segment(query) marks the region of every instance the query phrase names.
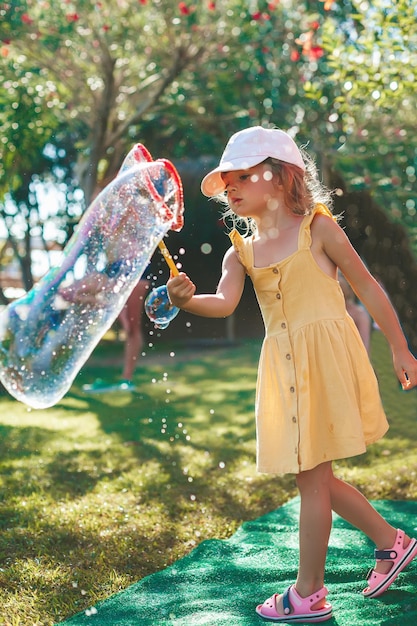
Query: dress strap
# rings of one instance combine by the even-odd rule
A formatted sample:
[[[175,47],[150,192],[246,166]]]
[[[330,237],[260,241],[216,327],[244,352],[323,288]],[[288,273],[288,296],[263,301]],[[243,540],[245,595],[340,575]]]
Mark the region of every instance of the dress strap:
[[[243,238],[241,234],[235,229],[234,229],[229,233],[229,237],[232,243],[234,248],[238,255],[240,261],[244,267],[246,271],[253,265],[252,258],[251,260],[252,249],[250,245],[251,238],[249,237]]]
[[[318,214],[324,215],[330,217],[337,222],[337,219],[331,212],[326,205],[321,203],[317,203],[310,214],[305,216],[301,225],[299,233],[299,241],[298,248],[301,249],[306,248],[310,248],[311,244],[311,224],[315,216]]]

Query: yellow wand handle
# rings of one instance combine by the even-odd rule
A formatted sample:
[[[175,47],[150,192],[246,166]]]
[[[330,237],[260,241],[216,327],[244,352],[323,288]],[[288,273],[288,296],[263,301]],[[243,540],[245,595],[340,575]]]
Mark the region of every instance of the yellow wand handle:
[[[173,275],[175,276],[179,275],[179,271],[174,262],[172,257],[163,240],[161,240],[158,245],[161,252],[163,256]]]

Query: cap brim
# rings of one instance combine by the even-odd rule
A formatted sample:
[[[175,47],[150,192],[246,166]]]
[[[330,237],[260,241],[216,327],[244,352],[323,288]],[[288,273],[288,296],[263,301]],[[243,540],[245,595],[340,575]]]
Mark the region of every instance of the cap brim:
[[[208,197],[213,197],[222,193],[225,189],[225,185],[221,174],[226,172],[240,170],[245,170],[255,166],[267,159],[267,155],[246,157],[223,162],[204,177],[201,183],[201,190],[204,195]]]

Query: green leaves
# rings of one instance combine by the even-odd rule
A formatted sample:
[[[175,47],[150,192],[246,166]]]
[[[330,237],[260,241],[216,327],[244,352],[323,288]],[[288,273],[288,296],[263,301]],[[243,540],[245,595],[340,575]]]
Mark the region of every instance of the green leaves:
[[[0,96],[0,127],[2,139],[0,146],[0,192],[20,184],[16,172],[29,163],[43,165],[39,154],[58,128],[77,149],[78,162],[74,168],[87,199],[115,174],[123,156],[134,141],[144,141],[153,154],[175,158],[219,154],[228,135],[250,124],[272,124],[289,130],[316,155],[325,154],[329,167],[340,169],[349,183],[360,177],[379,194],[381,187],[375,179],[378,170],[383,178],[400,177],[401,183],[395,186],[395,214],[408,219],[399,196],[408,183],[400,172],[414,163],[416,56],[417,33],[415,27],[417,0],[379,1],[296,2],[225,0],[221,2],[163,0],[77,0],[71,3],[61,0],[26,1],[1,4],[0,65],[7,89]],[[379,150],[380,143],[392,145],[393,161],[386,160]],[[359,148],[366,148],[358,162],[355,157]],[[25,154],[16,158],[22,146]]]

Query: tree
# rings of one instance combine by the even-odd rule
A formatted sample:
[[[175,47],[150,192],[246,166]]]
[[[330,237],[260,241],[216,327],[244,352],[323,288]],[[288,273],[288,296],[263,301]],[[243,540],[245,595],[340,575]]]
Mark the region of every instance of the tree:
[[[292,30],[283,17],[283,9],[276,0],[249,3],[232,0],[199,3],[153,0],[124,0],[101,2],[82,0],[70,4],[64,0],[34,2],[28,0],[3,4],[1,8],[1,59],[5,78],[4,113],[0,117],[3,140],[0,151],[4,166],[0,173],[0,197],[8,197],[13,201],[2,205],[2,213],[13,249],[21,264],[26,289],[31,286],[30,262],[31,236],[42,229],[35,190],[37,180],[50,180],[64,185],[69,215],[66,223],[62,210],[48,217],[54,222],[60,244],[65,243],[82,209],[70,200],[77,184],[83,189],[86,205],[95,191],[114,176],[127,149],[139,138],[159,155],[163,143],[165,152],[173,156],[205,152],[218,152],[225,136],[239,125],[270,121],[278,112],[283,123],[292,116],[292,102],[299,91],[293,72],[291,53]],[[15,227],[17,215],[21,226],[18,233],[12,232],[10,221]],[[287,77],[293,91],[286,95]]]
[[[417,155],[416,149],[417,35],[415,24],[417,9],[417,0],[407,0],[366,2],[353,0],[333,4],[324,23],[320,42],[326,55],[327,73],[317,73],[306,86],[306,94],[313,99],[328,98],[331,106],[327,123],[327,133],[334,136],[332,165],[344,178],[350,189],[369,191],[392,221],[406,226],[415,252],[417,251],[417,227],[416,223],[417,201],[415,190]]]
[[[63,0],[36,2],[27,1],[4,5],[2,38],[7,44],[7,54],[12,60],[11,67],[25,73],[32,88],[37,88],[50,110],[71,129],[78,120],[78,139],[80,184],[88,201],[92,196],[97,179],[106,179],[114,175],[129,142],[147,113],[154,109],[165,92],[170,91],[174,98],[178,88],[177,80],[186,68],[199,68],[224,43],[233,39],[233,17],[240,12],[240,2],[205,2],[198,6],[192,3],[156,0],[125,0],[96,2],[92,0],[80,0],[70,5]]]
[[[409,38],[411,54],[415,48],[414,34],[406,34],[417,0],[405,12],[380,1],[371,4],[354,0],[286,2],[259,0],[224,0],[220,2],[178,2],[174,0],[82,0],[26,1],[1,4],[1,58],[6,87],[7,113],[0,112],[3,141],[0,150],[6,168],[0,172],[0,195],[22,187],[21,202],[26,193],[30,204],[30,186],[21,186],[25,172],[31,172],[31,181],[48,175],[65,177],[70,186],[81,185],[87,204],[95,190],[114,176],[126,151],[136,141],[143,141],[154,155],[175,159],[220,153],[226,137],[240,128],[254,124],[273,124],[289,130],[300,143],[307,143],[328,181],[334,172],[341,173],[348,187],[355,190],[368,189],[391,219],[405,224],[413,237],[416,232],[413,187],[415,179],[415,116],[411,91],[411,107],[397,96],[406,89],[391,89],[388,97],[372,98],[382,71],[372,73],[373,91],[366,92],[372,59],[391,59],[399,73]],[[73,202],[68,232],[82,209]],[[22,96],[31,119],[20,123]],[[52,154],[61,159],[60,165],[44,160]],[[34,214],[21,205],[19,216]],[[24,158],[14,159],[23,148]],[[383,26],[396,38],[386,36]],[[358,63],[359,52],[365,62]]]
[[[198,67],[215,51],[220,41],[229,39],[235,1],[217,7],[215,2],[206,2],[201,6],[171,1],[124,0],[101,2],[83,0],[70,4],[64,0],[3,3],[0,8],[2,45],[0,49],[5,90],[0,97],[4,106],[0,115],[0,121],[3,141],[0,145],[0,181],[1,217],[8,230],[8,240],[20,264],[26,290],[32,285],[30,257],[32,236],[42,230],[36,193],[36,181],[49,179],[62,186],[67,204],[67,220],[62,221],[62,210],[51,214],[61,244],[65,243],[82,210],[82,203],[70,202],[77,184],[83,191],[86,205],[98,186],[104,186],[116,173],[124,155],[131,146],[146,115],[155,108],[165,92],[170,91],[174,98],[178,90],[177,80],[187,67]]]

